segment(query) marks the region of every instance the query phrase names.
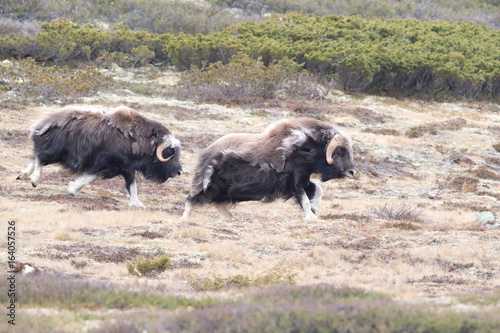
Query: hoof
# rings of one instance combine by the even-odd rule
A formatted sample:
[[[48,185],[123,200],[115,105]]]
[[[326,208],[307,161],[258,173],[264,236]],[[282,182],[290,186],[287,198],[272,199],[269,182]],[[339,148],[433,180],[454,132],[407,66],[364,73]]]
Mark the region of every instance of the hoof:
[[[17,180],[21,180],[22,179],[20,174],[16,179]]]
[[[32,187],[35,188],[36,188],[38,184],[37,184],[33,182],[31,182]]]
[[[140,202],[132,202],[134,203],[129,203],[129,207],[136,208],[144,209],[146,207]]]

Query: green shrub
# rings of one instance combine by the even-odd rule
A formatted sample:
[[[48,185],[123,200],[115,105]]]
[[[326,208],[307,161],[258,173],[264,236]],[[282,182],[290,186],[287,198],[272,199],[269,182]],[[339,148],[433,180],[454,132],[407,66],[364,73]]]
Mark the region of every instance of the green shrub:
[[[436,135],[438,132],[436,126],[432,124],[427,124],[429,125],[421,125],[413,127],[412,127],[406,131],[405,135],[410,138],[417,138],[421,137],[426,134]]]
[[[184,73],[182,79],[182,84],[185,88],[188,94],[195,97],[200,100],[209,100],[214,101],[238,99],[242,99],[250,97],[273,98],[278,90],[282,88],[286,82],[297,78],[300,66],[291,60],[285,59],[271,63],[266,67],[261,59],[255,60],[244,54],[237,54],[226,66],[220,62],[211,64],[202,69],[192,66],[190,70]]]
[[[170,267],[171,261],[171,257],[168,255],[161,255],[151,258],[144,258],[136,260],[137,261],[127,263],[127,267],[129,274],[141,276],[154,277],[160,274]]]
[[[51,102],[58,101],[64,104],[75,102],[86,96],[91,96],[111,86],[112,81],[111,77],[102,73],[94,66],[90,66],[83,68],[72,68],[65,66],[46,66],[38,64],[31,57],[23,60],[13,62],[12,66],[0,66],[0,81],[6,82],[11,90],[29,100],[34,100],[44,102]]]
[[[290,268],[285,267],[284,263],[281,263],[269,271],[261,274],[253,279],[247,276],[239,274],[231,277],[223,277],[215,275],[212,277],[202,277],[194,275],[188,276],[188,282],[194,290],[201,291],[217,291],[226,288],[238,288],[254,286],[276,285],[283,284],[289,284],[293,285],[296,284],[296,275]]]
[[[332,79],[348,91],[364,91],[381,94],[434,96],[438,97],[455,96],[474,98],[498,99],[500,95],[500,61],[496,55],[500,53],[497,30],[464,22],[423,22],[416,20],[392,20],[372,18],[329,16],[320,17],[294,13],[285,15],[274,15],[262,23],[251,22],[235,24],[223,30],[205,34],[159,34],[133,30],[123,25],[117,25],[107,31],[102,31],[91,25],[81,27],[67,20],[60,20],[42,25],[40,33],[35,37],[20,36],[0,38],[0,59],[30,56],[39,61],[65,62],[75,60],[92,61],[120,56],[125,64],[140,65],[147,63],[159,63],[176,66],[180,70],[191,70],[193,65],[199,68],[215,70],[221,68],[226,69],[229,62],[239,59],[243,54],[250,59],[259,59],[266,67],[292,59],[305,69],[328,80]]]

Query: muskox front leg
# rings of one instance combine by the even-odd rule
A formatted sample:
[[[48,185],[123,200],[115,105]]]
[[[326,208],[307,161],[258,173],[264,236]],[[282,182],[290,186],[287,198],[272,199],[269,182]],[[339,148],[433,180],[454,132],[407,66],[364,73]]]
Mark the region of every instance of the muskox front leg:
[[[317,214],[317,212],[321,203],[321,200],[323,195],[323,191],[320,185],[317,184],[313,182],[311,182],[306,186],[305,190],[308,197],[311,205],[311,209],[314,214]]]
[[[298,200],[300,204],[304,211],[305,215],[305,220],[317,219],[318,217],[313,213],[311,203],[305,191],[299,196]]]
[[[130,201],[129,206],[132,207],[138,207],[142,208],[146,207],[139,201],[137,194],[137,184],[135,178],[135,172],[130,174],[124,175],[127,190],[129,193],[130,197]]]

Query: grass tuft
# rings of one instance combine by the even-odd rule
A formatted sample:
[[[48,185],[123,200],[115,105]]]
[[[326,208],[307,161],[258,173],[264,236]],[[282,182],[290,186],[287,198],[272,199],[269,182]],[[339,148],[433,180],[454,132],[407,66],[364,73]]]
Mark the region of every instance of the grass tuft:
[[[156,277],[170,267],[171,261],[171,256],[163,254],[152,258],[144,258],[136,260],[137,261],[127,263],[127,267],[129,274],[139,276]]]
[[[297,273],[294,273],[291,268],[285,267],[284,263],[281,263],[269,271],[263,273],[255,278],[251,278],[241,274],[229,277],[223,277],[216,275],[212,277],[202,277],[195,275],[188,276],[188,282],[195,291],[216,291],[228,288],[239,288],[255,286],[261,286],[281,284],[288,284],[292,285],[296,284]]]
[[[401,221],[406,221],[421,222],[423,219],[423,211],[410,205],[405,202],[400,203],[402,204],[396,205],[386,203],[382,206],[370,209],[369,212],[375,217],[381,219]],[[400,226],[396,226],[394,227],[408,228],[408,223],[404,224],[400,224]]]

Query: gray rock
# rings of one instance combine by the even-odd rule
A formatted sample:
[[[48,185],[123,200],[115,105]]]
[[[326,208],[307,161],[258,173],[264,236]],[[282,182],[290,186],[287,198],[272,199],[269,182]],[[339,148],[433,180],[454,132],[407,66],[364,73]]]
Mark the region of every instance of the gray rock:
[[[476,219],[476,221],[481,223],[487,226],[496,226],[494,227],[500,226],[500,223],[495,223],[496,217],[495,219],[495,215],[491,212],[487,211],[482,211],[484,212],[479,213]]]

